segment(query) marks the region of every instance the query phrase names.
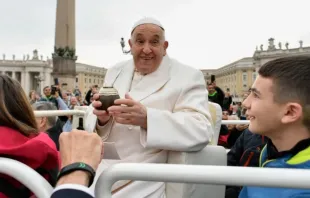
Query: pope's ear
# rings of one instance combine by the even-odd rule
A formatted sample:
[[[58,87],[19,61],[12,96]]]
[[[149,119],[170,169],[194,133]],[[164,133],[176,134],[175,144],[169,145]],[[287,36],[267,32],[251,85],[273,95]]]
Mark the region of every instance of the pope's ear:
[[[164,48],[166,51],[169,45],[169,42],[167,41],[165,41],[164,44]]]
[[[128,43],[130,47],[131,48],[132,48],[132,44],[131,39],[128,39]]]
[[[169,43],[170,42],[166,41],[164,43],[164,52],[165,50],[164,55],[168,54],[167,53],[167,49],[169,45]]]

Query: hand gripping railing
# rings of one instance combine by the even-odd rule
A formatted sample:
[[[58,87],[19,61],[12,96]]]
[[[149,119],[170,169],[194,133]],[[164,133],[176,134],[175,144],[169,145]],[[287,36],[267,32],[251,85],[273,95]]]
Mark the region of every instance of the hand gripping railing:
[[[310,184],[309,180],[310,176],[310,170],[294,169],[264,168],[242,167],[212,166],[190,165],[155,164],[120,163],[112,166],[105,170],[100,176],[96,184],[95,192],[96,198],[111,198],[111,187],[116,181],[123,180],[155,181],[185,183],[210,184],[240,186],[258,186],[273,187],[296,188],[310,189]]]
[[[26,165],[20,162],[11,159],[5,158],[0,158],[0,173],[7,175],[14,178],[15,179],[20,182],[25,186],[39,198],[49,198],[52,193],[53,189],[51,185],[40,175],[35,171]]]

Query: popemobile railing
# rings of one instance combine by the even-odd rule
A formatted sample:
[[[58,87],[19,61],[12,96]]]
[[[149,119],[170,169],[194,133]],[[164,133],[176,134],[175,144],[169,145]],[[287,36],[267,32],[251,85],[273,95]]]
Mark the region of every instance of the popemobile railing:
[[[81,110],[52,110],[50,111],[34,111],[36,117],[43,117],[48,116],[46,117],[53,116],[63,116],[68,115],[83,116],[85,115],[85,111]],[[222,120],[222,124],[249,124],[249,120]]]
[[[261,168],[245,167],[212,166],[190,165],[157,164],[152,164],[122,163],[120,164],[115,164],[104,171],[100,176],[96,184],[95,193],[95,197],[102,198],[111,198],[111,188],[114,183],[120,180],[158,181],[165,182],[187,183],[204,184],[229,185],[234,186],[250,186],[273,187],[310,189],[309,176],[310,178],[310,170],[298,169]]]
[[[214,166],[188,165],[160,164],[123,163],[112,166],[105,170],[100,176],[96,184],[95,193],[97,198],[111,198],[111,188],[114,183],[120,180],[134,180],[186,183],[207,184],[242,186],[257,186],[274,187],[293,188],[310,189],[310,183],[308,182],[310,177],[310,170],[294,169],[264,168],[242,167]],[[69,110],[47,111],[35,111],[35,117],[50,116],[61,116],[66,115],[81,116],[85,116],[85,109],[83,110]],[[223,120],[221,124],[248,124],[249,120]]]

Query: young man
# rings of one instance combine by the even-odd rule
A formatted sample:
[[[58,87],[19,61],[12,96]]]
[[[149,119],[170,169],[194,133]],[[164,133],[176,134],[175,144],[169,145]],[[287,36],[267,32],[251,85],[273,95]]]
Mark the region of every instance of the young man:
[[[262,150],[259,163],[260,167],[289,168],[293,168],[310,169],[310,120],[309,116],[310,110],[310,87],[308,83],[310,82],[310,56],[294,56],[292,57],[287,57],[274,60],[267,63],[260,68],[258,77],[251,88],[251,93],[243,103],[247,110],[247,114],[250,118],[249,130],[257,134],[266,136],[271,139]],[[244,187],[241,192],[239,198],[252,198],[279,197],[283,198],[294,197],[310,197],[310,190],[300,189],[273,188],[261,187]],[[268,175],[265,179],[268,180]]]

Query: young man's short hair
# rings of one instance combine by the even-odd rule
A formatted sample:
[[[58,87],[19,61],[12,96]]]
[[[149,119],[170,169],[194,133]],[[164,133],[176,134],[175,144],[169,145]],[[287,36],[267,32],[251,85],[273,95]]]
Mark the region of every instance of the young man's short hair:
[[[278,103],[295,102],[299,103],[303,108],[304,118],[303,122],[308,129],[310,129],[310,84],[310,56],[290,56],[287,57],[276,59],[266,63],[259,70],[259,75],[265,78],[272,79],[274,85],[273,88],[274,97],[274,101]]]

